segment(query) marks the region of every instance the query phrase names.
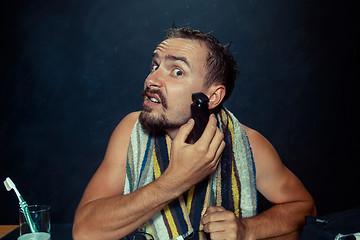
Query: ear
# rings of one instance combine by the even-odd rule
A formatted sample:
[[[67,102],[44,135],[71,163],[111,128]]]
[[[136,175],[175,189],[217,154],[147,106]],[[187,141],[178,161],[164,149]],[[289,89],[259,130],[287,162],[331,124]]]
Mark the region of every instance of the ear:
[[[211,85],[213,86],[209,87],[208,91],[207,91],[209,99],[209,105],[208,103],[209,109],[213,109],[220,105],[225,96],[226,92],[226,90],[225,86],[221,85]]]

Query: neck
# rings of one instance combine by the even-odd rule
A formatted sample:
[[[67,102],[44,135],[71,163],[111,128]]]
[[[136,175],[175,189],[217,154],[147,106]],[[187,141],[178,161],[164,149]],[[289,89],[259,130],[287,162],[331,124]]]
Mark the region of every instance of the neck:
[[[173,141],[177,134],[179,130],[179,128],[175,128],[177,129],[168,129],[166,130],[166,134],[169,136],[172,141]],[[194,142],[192,131],[187,138],[186,140],[186,144],[187,143],[193,144]]]
[[[175,140],[174,139],[176,136],[179,130],[179,128],[174,128],[176,129],[167,129],[166,132],[168,136],[169,136],[171,140]]]

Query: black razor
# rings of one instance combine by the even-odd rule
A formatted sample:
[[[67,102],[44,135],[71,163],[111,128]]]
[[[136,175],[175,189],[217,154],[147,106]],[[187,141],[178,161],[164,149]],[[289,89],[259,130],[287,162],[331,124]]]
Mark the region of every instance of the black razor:
[[[192,117],[195,121],[195,124],[193,129],[193,133],[195,142],[200,138],[207,125],[209,119],[210,113],[208,106],[209,100],[209,99],[204,93],[200,92],[196,93],[193,93],[192,96],[193,104],[191,104],[191,111]]]

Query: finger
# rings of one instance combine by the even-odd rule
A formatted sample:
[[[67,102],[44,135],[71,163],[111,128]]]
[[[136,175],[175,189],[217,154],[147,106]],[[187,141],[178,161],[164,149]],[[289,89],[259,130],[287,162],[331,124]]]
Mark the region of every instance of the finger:
[[[211,222],[207,224],[205,224],[203,230],[208,233],[221,232],[225,232],[228,227],[228,223],[224,221],[220,221],[218,222]]]
[[[217,128],[215,135],[212,140],[209,147],[209,154],[215,159],[213,160],[217,160],[217,158],[215,158],[216,155],[219,150],[220,146],[221,147],[224,137],[223,133]],[[221,150],[220,155],[222,152],[222,150],[220,149]]]
[[[217,209],[217,211],[215,212],[210,213],[203,217],[204,221],[205,224],[211,222],[220,222],[225,221],[232,218],[233,214],[233,213],[224,209]]]
[[[224,211],[225,209],[221,206],[209,206],[206,211],[205,214],[213,213],[215,212]]]
[[[229,239],[228,237],[227,239],[226,232],[224,231],[218,231],[216,232],[211,232],[210,235],[210,239],[213,240],[218,240]]]
[[[216,213],[226,211],[223,207],[219,206],[211,206],[209,207],[208,207],[206,211],[201,220],[201,221],[204,225],[210,222],[214,221],[214,216]]]
[[[222,154],[223,150],[225,149],[226,143],[223,141],[222,140],[220,147],[218,148],[216,153],[215,156],[214,160],[217,161],[215,165],[215,167],[216,169],[220,161]]]
[[[185,142],[192,130],[194,126],[194,121],[191,117],[188,122],[181,126],[174,140],[176,140],[176,139],[182,142]]]

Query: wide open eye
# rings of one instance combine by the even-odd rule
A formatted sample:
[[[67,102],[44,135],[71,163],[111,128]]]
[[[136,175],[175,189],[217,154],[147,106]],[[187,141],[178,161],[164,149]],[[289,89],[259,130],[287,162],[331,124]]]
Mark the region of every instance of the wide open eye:
[[[173,74],[178,77],[185,75],[184,74],[182,70],[178,68],[176,68],[173,70]]]
[[[153,63],[151,67],[151,72],[155,72],[159,67],[156,63]]]

